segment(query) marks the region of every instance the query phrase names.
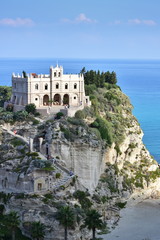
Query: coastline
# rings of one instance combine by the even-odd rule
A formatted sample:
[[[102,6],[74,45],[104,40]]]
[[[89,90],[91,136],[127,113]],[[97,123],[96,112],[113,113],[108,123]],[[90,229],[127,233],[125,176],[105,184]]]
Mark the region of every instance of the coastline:
[[[158,199],[146,199],[138,202],[136,201],[130,201],[126,208],[122,209],[120,215],[120,219],[117,226],[109,234],[101,235],[101,237],[105,240],[155,240],[159,240],[160,238],[159,234],[160,234],[160,198]]]

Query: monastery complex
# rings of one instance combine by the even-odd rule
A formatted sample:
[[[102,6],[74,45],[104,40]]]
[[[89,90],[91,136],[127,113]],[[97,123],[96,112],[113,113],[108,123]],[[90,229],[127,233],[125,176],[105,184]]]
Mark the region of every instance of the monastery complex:
[[[85,96],[84,83],[84,78],[83,74],[63,74],[63,67],[58,65],[55,67],[50,66],[50,74],[42,74],[38,75],[35,73],[25,74],[23,71],[22,76],[13,74],[12,77],[12,93],[11,102],[14,106],[14,111],[23,110],[27,104],[34,103],[36,106],[37,110],[44,114],[46,113],[55,112],[62,110],[62,111],[68,109],[69,115],[73,115],[77,110],[82,109],[86,106],[90,106],[91,104],[90,99],[89,101],[89,96]]]

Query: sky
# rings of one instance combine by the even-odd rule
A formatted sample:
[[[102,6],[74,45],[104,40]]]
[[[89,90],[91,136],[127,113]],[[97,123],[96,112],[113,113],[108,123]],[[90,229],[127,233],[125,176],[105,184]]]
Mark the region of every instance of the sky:
[[[19,58],[65,58],[100,59],[160,59],[160,0],[0,0],[0,58],[6,58],[10,57]]]

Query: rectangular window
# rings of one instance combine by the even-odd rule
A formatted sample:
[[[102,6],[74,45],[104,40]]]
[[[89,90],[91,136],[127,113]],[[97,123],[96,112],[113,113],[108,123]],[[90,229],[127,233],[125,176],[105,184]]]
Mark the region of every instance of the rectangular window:
[[[68,89],[68,84],[65,84],[65,89]]]
[[[39,191],[42,190],[42,183],[38,183],[38,189]]]

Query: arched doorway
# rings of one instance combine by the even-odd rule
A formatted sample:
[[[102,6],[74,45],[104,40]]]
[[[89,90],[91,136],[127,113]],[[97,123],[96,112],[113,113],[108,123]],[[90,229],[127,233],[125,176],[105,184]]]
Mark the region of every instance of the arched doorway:
[[[49,96],[48,95],[44,95],[43,100],[43,104],[44,106],[48,106],[49,104]]]
[[[59,94],[55,94],[54,97],[54,105],[60,105],[61,103],[61,96]]]
[[[63,98],[63,104],[65,104],[69,105],[69,95],[67,94],[65,94]]]

